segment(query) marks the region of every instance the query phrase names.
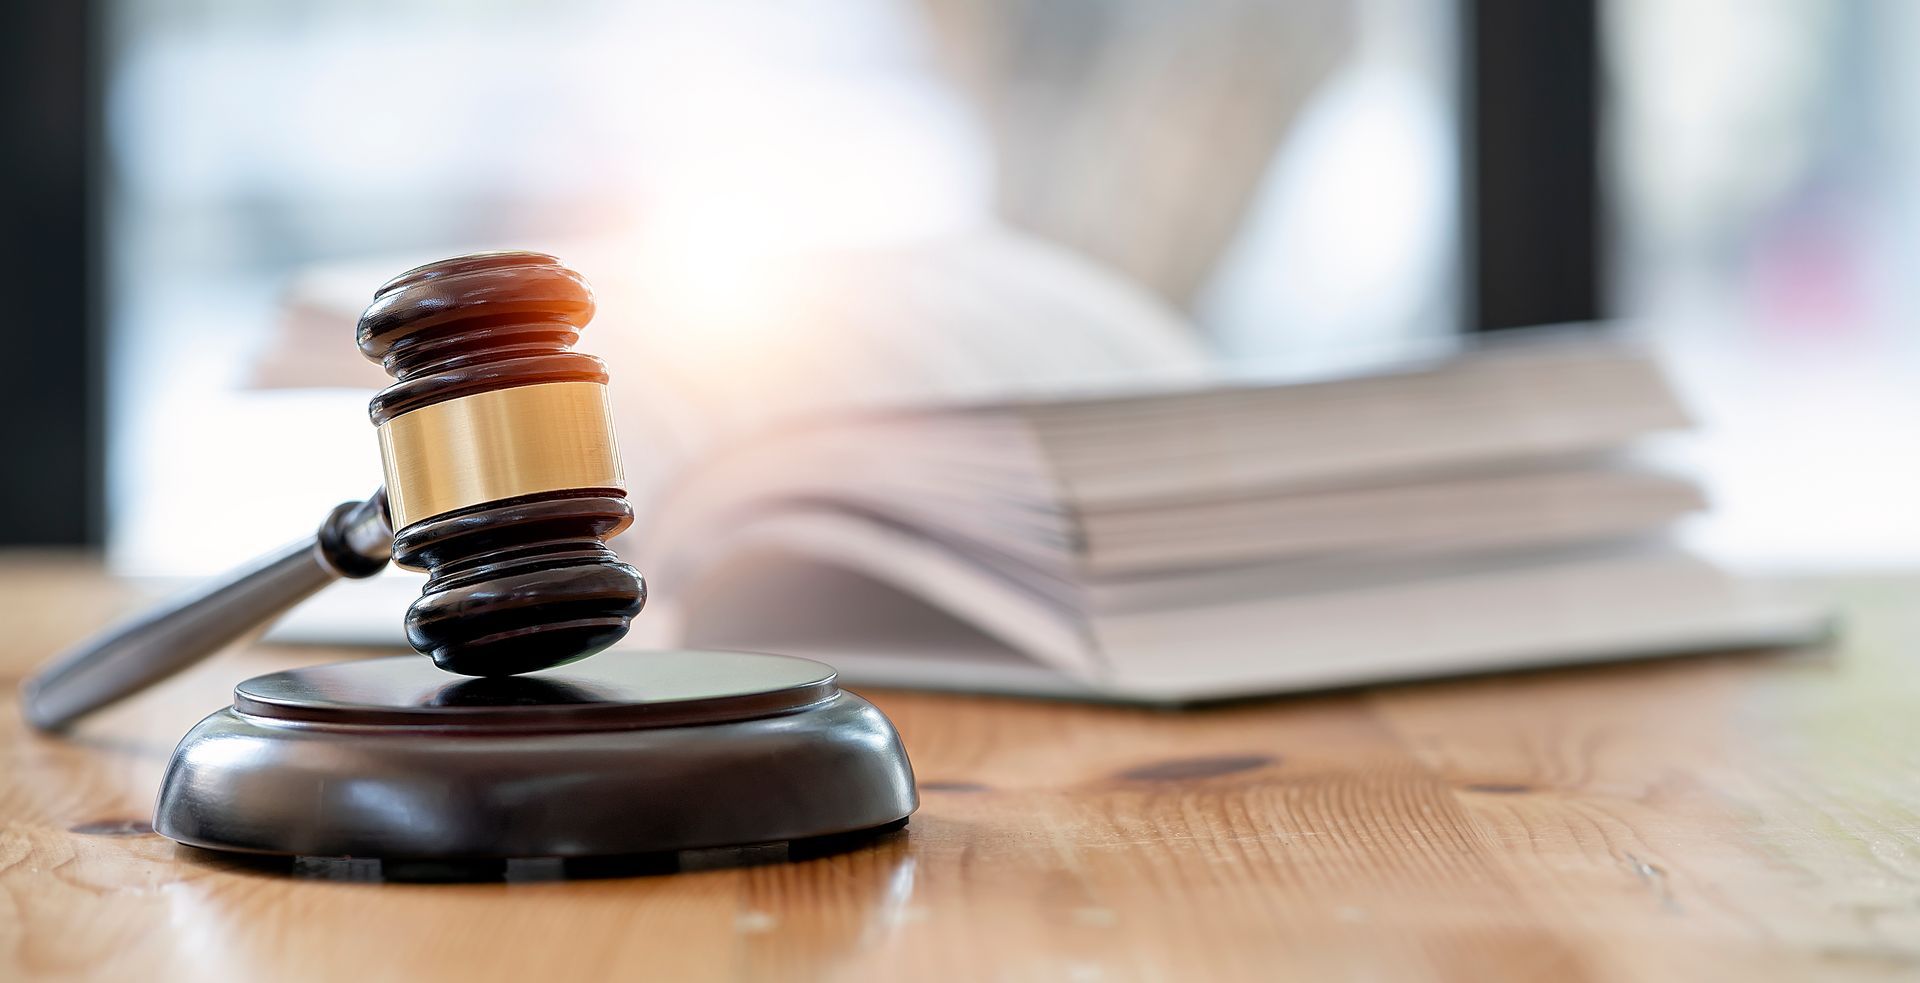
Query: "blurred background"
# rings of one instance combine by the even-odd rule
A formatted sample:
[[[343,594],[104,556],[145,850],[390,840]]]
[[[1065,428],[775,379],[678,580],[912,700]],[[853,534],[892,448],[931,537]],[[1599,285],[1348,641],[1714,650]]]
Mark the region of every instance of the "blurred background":
[[[1920,6],[1903,0],[578,0],[343,0],[325,5],[201,0],[8,4],[0,57],[0,273],[5,286],[0,432],[10,456],[0,494],[0,543],[102,547],[117,570],[180,575],[214,571],[303,532],[333,503],[370,492],[380,471],[364,401],[384,377],[351,348],[352,313],[383,279],[415,263],[475,248],[553,249],[602,289],[602,316],[583,347],[605,354],[626,345],[615,379],[657,361],[683,391],[634,413],[687,446],[779,365],[782,345],[829,351],[857,326],[922,333],[937,368],[981,352],[1019,363],[1020,334],[989,325],[1055,321],[1139,371],[1192,359],[1286,373],[1339,365],[1363,352],[1534,324],[1607,320],[1655,344],[1706,425],[1693,454],[1719,505],[1688,534],[1717,555],[1784,570],[1920,562],[1920,60]],[[1094,280],[1127,316],[1048,317],[1048,291]],[[1100,382],[1101,369],[1070,358],[1020,379],[1026,390]],[[978,393],[949,375],[889,380],[898,398]]]

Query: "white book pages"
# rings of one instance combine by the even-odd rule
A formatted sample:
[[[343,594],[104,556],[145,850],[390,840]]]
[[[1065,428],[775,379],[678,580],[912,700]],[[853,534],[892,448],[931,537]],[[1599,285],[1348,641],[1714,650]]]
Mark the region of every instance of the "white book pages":
[[[1813,642],[1830,630],[1824,609],[1777,595],[1673,548],[1654,546],[1611,555],[1601,554],[1365,588],[1102,616],[1092,628],[1110,674],[1093,684],[1104,692],[1152,700],[1194,700],[1523,667]]]
[[[1569,457],[1611,449],[1686,420],[1655,367],[1637,354],[1591,342],[1532,346],[1444,361],[1418,371],[1293,387],[1160,391],[1119,398],[905,410],[785,427],[733,445],[683,472],[622,546],[672,570],[683,558],[724,548],[729,529],[765,513],[792,508],[833,509],[905,528],[1020,577],[1036,570],[1068,581],[1169,567],[1197,567],[1347,550],[1442,551],[1597,539],[1656,527],[1701,506],[1698,493],[1686,482],[1615,465],[1569,463]]]
[[[1766,589],[1664,545],[1644,544],[1631,549],[1571,555],[1374,587],[1095,617],[1090,630],[1097,649],[1083,666],[1064,665],[986,631],[899,582],[789,555],[761,561],[757,582],[736,582],[716,595],[720,605],[681,624],[681,635],[651,640],[803,654],[830,662],[852,685],[881,685],[1164,703],[1181,703],[1466,673],[1817,642],[1830,628],[1822,608]]]
[[[1060,502],[1045,461],[1025,422],[1003,414],[964,413],[857,421],[848,424],[797,427],[734,446],[687,471],[619,546],[652,557],[662,576],[671,579],[680,561],[724,548],[731,531],[745,519],[778,510],[823,508],[917,529],[924,537],[961,548],[1004,552],[1030,565],[1061,564],[1073,554],[1078,533]]]
[[[347,645],[391,648],[399,652],[410,651],[404,629],[404,616],[411,603],[419,597],[426,575],[389,567],[385,573],[363,580],[345,580],[334,583],[287,612],[267,629],[262,638],[269,642],[303,645]]]
[[[776,453],[743,455],[685,482],[632,548],[651,557],[661,576],[672,578],[683,559],[726,550],[732,531],[747,519],[789,509],[836,511],[903,528],[1018,579],[1026,567],[1076,584],[1137,575],[1350,553],[1404,556],[1591,542],[1655,530],[1705,506],[1701,493],[1691,481],[1623,462],[1582,460],[1509,467],[1483,475],[1453,473],[1321,491],[1090,510],[1070,510],[1016,481],[943,475],[942,468],[891,454],[883,441],[836,448],[808,442],[778,445]],[[793,454],[784,465],[769,459]]]
[[[850,571],[950,614],[979,633],[1054,669],[1083,676],[1094,675],[1096,656],[1067,585],[1055,592],[1017,579],[919,535],[894,527],[831,511],[787,511],[751,519],[738,526],[724,546],[691,563],[673,565],[674,577],[650,581],[649,613],[670,637],[700,644],[780,644],[779,639],[817,633],[820,621],[857,636],[875,619],[891,616],[873,597],[847,591],[825,571]]]
[[[1659,370],[1647,357],[1602,344],[1542,345],[1468,356],[1417,371],[1304,385],[1224,389],[1087,402],[1066,402],[1025,407],[1068,498],[1082,508],[1317,485],[1354,484],[1367,477],[1612,448],[1655,432],[1686,427],[1688,419]]]
[[[1409,555],[1475,551],[1605,540],[1658,529],[1706,505],[1700,490],[1688,480],[1623,464],[1580,462],[1513,468],[1489,474],[1412,477],[1395,482],[1318,491],[1083,511],[1077,518],[1086,544],[1082,567],[1093,578],[1176,568],[1189,568],[1349,553]]]

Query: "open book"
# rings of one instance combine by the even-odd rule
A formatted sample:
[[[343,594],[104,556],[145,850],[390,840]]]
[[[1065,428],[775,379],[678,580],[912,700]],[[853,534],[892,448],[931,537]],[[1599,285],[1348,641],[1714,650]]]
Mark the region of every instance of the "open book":
[[[1704,503],[1692,482],[1638,462],[1633,445],[1687,421],[1656,365],[1634,350],[1588,335],[1428,355],[1352,375],[1302,382],[1227,378],[1209,370],[1177,322],[1058,256],[991,250],[1041,291],[1003,307],[991,330],[1008,340],[966,352],[940,348],[984,333],[953,325],[928,334],[903,362],[896,317],[912,313],[912,296],[826,310],[836,350],[893,352],[885,393],[777,387],[788,411],[746,421],[739,389],[699,439],[662,447],[647,416],[622,420],[626,458],[655,466],[634,490],[641,521],[616,546],[647,575],[651,597],[630,644],[680,644],[809,654],[837,666],[848,681],[1071,695],[1170,703],[1549,663],[1624,658],[1809,640],[1824,630],[1820,612],[1780,599],[1666,543],[1665,530]],[[397,641],[400,613],[417,586],[405,581],[315,601],[279,626],[282,639]],[[613,362],[616,398],[697,377],[691,355],[637,341],[656,355]],[[1118,368],[1135,356],[1142,370],[1067,383],[1054,371],[1090,346]],[[699,417],[698,400],[684,398],[674,412]],[[622,333],[599,350],[637,342]],[[340,300],[348,324],[358,298]],[[668,370],[644,379],[649,361]]]

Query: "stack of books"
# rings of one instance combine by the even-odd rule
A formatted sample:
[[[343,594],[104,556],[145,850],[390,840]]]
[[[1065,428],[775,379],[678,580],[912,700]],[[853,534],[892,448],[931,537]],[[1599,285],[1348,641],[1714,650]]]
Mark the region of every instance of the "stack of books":
[[[1670,526],[1705,504],[1692,481],[1636,462],[1632,447],[1652,434],[1684,428],[1686,417],[1654,362],[1632,350],[1592,340],[1491,349],[1397,372],[1299,385],[1225,385],[1127,396],[950,407],[818,422],[736,445],[679,476],[635,544],[659,589],[668,637],[703,646],[782,650],[824,657],[857,681],[1176,703],[1553,663],[1628,658],[1808,641],[1825,631],[1821,614],[1733,576],[1671,544]]]

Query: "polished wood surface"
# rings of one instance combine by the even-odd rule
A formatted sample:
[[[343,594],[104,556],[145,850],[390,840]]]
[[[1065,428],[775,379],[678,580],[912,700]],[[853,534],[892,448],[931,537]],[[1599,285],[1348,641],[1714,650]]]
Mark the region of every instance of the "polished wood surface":
[[[1887,579],[1842,585],[1849,637],[1831,652],[1745,655],[1515,675],[1253,703],[1186,713],[889,692],[867,693],[900,724],[922,784],[924,804],[907,828],[859,851],[806,861],[618,879],[453,885],[321,881],[247,867],[177,846],[145,830],[157,780],[173,742],[244,676],[343,653],[257,647],[220,656],[56,740],[27,733],[9,700],[0,715],[0,979],[811,979],[1771,979],[1914,977],[1920,959],[1920,582]],[[10,691],[39,659],[139,603],[134,593],[72,558],[0,553],[1,675]]]

